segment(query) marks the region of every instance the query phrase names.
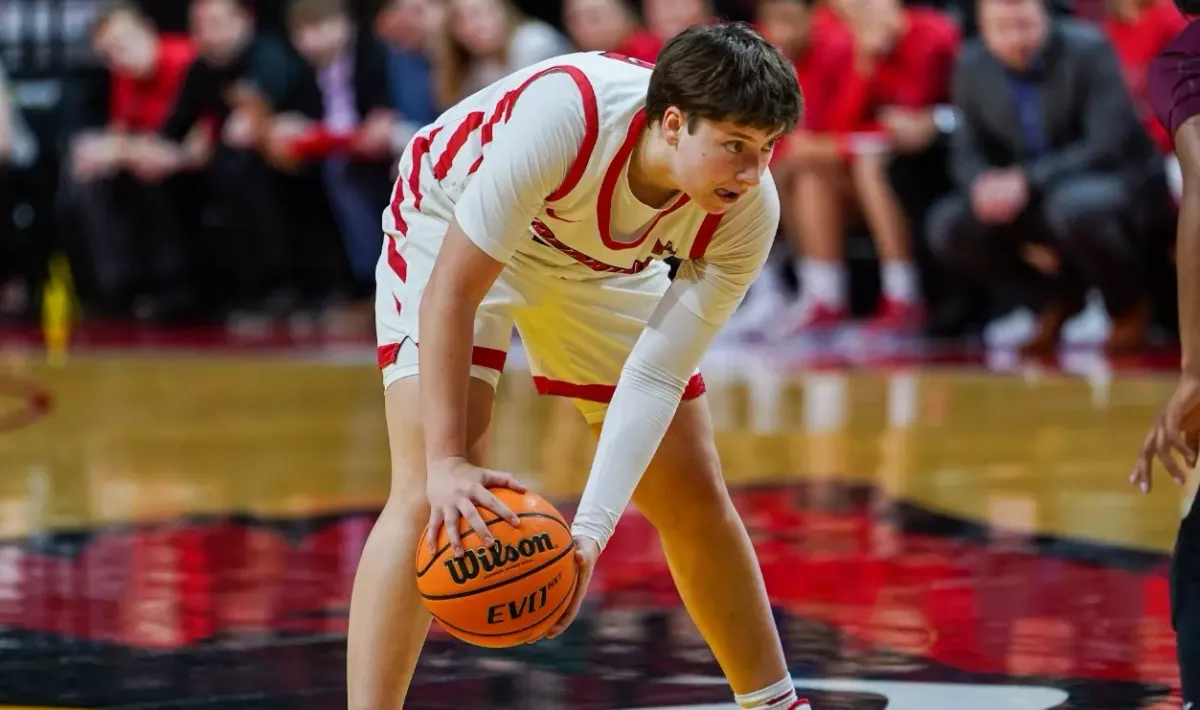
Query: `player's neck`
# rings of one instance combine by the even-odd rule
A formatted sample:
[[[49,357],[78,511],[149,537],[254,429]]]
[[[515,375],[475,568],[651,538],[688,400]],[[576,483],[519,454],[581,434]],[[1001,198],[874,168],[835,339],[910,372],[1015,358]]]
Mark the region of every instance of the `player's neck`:
[[[670,148],[655,126],[647,125],[638,140],[631,155],[628,170],[628,179],[630,190],[638,200],[650,207],[663,210],[677,199],[679,191],[674,179]]]

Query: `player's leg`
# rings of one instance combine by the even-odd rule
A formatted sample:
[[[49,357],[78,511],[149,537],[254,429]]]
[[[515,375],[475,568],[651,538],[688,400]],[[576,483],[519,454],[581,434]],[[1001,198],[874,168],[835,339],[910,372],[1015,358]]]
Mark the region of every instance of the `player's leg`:
[[[706,396],[684,400],[636,491],[632,501],[657,531],[673,578],[690,616],[705,638],[743,708],[787,708],[798,705],[754,548],[724,483]],[[592,424],[597,437],[602,424]]]
[[[712,650],[744,708],[788,708],[796,702],[753,547],[724,485],[701,381],[697,375],[684,393],[684,401],[633,499],[660,534],[671,572],[688,610]],[[639,274],[615,277],[598,282],[557,280],[543,302],[548,306],[517,321],[540,392],[574,398],[588,422],[598,431],[623,365],[669,283],[664,265],[658,262]]]
[[[419,303],[451,216],[451,209],[430,193],[421,212],[401,204],[404,232],[387,236],[376,272],[376,323],[391,459],[391,486],[388,500],[368,538],[358,566],[351,596],[347,657],[348,710],[386,710],[402,707],[430,621],[416,587],[414,563],[418,540],[430,513],[426,498],[426,471],[418,373]],[[511,293],[503,274],[486,296],[476,315],[467,419],[471,461],[482,464],[484,438],[489,426],[495,389],[512,335]]]
[[[1170,572],[1170,584],[1173,626],[1177,636],[1177,653],[1184,708],[1190,708],[1189,703],[1200,704],[1200,606],[1197,602],[1200,598],[1200,518],[1193,509],[1182,522],[1175,545]]]
[[[351,598],[347,660],[348,705],[351,710],[401,708],[431,620],[420,598],[413,569],[414,554],[430,512],[425,495],[426,476],[418,377],[412,376],[392,383],[384,394],[391,462],[391,486],[389,497],[366,542],[355,577]],[[485,434],[489,425],[494,395],[493,384],[473,377],[468,390],[468,431],[471,462],[483,464]]]

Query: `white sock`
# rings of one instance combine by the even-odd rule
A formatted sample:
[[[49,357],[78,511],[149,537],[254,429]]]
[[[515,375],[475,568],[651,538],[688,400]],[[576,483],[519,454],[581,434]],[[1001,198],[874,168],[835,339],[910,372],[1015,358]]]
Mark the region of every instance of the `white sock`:
[[[787,710],[797,703],[798,699],[792,679],[790,675],[766,688],[743,695],[735,695],[735,700],[740,707],[747,710]]]
[[[883,264],[882,275],[882,289],[884,294],[888,299],[903,303],[912,303],[919,300],[917,273],[912,261],[888,261]]]
[[[799,265],[799,277],[801,291],[806,298],[834,307],[841,308],[845,302],[845,289],[846,275],[844,265],[838,261],[803,259]]]

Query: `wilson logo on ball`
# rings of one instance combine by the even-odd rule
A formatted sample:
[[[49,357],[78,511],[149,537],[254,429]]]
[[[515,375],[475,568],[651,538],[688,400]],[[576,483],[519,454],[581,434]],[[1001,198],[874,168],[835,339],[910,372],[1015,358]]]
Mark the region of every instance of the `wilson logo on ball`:
[[[533,536],[522,539],[514,544],[504,544],[498,540],[489,547],[480,546],[474,549],[468,549],[461,558],[452,558],[443,562],[454,584],[462,585],[476,578],[481,573],[490,573],[505,566],[547,551],[557,549],[548,533],[540,533]]]

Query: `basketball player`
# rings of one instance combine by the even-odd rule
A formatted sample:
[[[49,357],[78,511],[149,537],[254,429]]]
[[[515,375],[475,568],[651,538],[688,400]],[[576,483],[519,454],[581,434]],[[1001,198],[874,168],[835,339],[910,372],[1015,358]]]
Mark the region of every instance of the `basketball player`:
[[[1200,24],[1193,21],[1162,50],[1149,69],[1148,96],[1160,121],[1172,136],[1183,179],[1183,189],[1179,207],[1176,252],[1179,318],[1183,363],[1177,386],[1146,439],[1129,481],[1149,493],[1154,459],[1158,458],[1176,483],[1183,484],[1187,477],[1176,456],[1181,456],[1188,467],[1195,467],[1200,436]],[[1185,710],[1200,702],[1200,520],[1192,507],[1183,519],[1176,541],[1171,570],[1172,621],[1177,634],[1177,651]],[[1181,11],[1189,17],[1200,14],[1200,0],[1174,0]]]
[[[393,469],[391,495],[366,544],[352,594],[348,657],[349,709],[397,708],[403,702],[429,622],[414,581],[413,553],[427,522],[431,540],[444,527],[456,554],[462,554],[459,525],[469,525],[486,544],[491,540],[476,503],[517,525],[517,517],[486,490],[487,485],[523,489],[510,474],[479,469],[494,396],[515,323],[523,339],[540,393],[572,398],[599,437],[596,455],[572,528],[580,565],[579,586],[562,621],[548,635],[560,634],[578,610],[594,564],[631,499],[656,528],[680,594],[743,708],[810,710],[793,688],[753,548],[723,482],[698,362],[762,268],[779,220],[779,199],[766,167],[776,138],[795,127],[802,109],[792,65],[749,27],[738,24],[715,24],[686,30],[664,46],[656,66],[601,52],[566,55],[524,69],[463,100],[417,134],[403,156],[391,204],[384,212],[385,246],[378,265],[377,328]],[[662,259],[673,254],[684,261],[673,283]]]

